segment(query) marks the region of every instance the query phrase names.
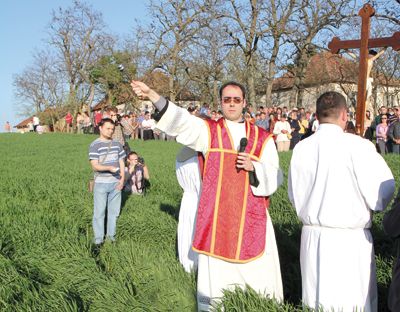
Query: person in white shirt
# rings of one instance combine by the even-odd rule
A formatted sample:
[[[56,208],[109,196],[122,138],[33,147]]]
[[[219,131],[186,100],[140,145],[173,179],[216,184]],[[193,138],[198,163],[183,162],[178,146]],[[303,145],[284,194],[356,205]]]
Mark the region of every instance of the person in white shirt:
[[[336,92],[326,92],[317,99],[317,115],[320,125],[315,134],[297,144],[293,152],[289,170],[288,187],[289,198],[303,224],[301,239],[300,259],[302,280],[302,299],[304,304],[314,309],[322,308],[327,311],[356,311],[373,312],[377,311],[377,291],[376,272],[372,236],[370,230],[372,222],[372,211],[382,211],[389,204],[394,192],[395,182],[392,174],[384,159],[377,153],[374,145],[369,141],[358,136],[343,132],[347,121],[347,110],[345,97]]]
[[[273,130],[273,134],[276,135],[276,140],[277,148],[278,152],[289,151],[290,145],[290,139],[291,127],[288,121],[287,120],[287,116],[283,114],[282,113],[280,120],[276,122]]]
[[[314,119],[312,123],[312,127],[311,129],[312,133],[316,132],[317,131],[319,126],[319,122],[318,119]]]
[[[142,99],[150,99],[159,112],[157,127],[168,134],[175,136],[177,141],[205,155],[204,172],[200,200],[197,211],[193,250],[198,252],[197,299],[199,311],[210,311],[223,296],[223,289],[245,288],[249,286],[261,295],[283,301],[283,293],[279,259],[274,230],[268,210],[268,196],[272,195],[282,182],[282,174],[279,168],[279,159],[272,136],[264,130],[248,122],[243,122],[242,110],[246,107],[245,88],[240,84],[232,81],[224,84],[220,89],[219,94],[224,118],[217,121],[201,119],[161,97],[142,82],[134,81],[130,84],[134,92]]]
[[[37,127],[39,126],[40,122],[39,117],[35,115],[33,117],[32,123],[33,121],[33,127],[35,132],[37,132]]]
[[[143,140],[153,140],[154,138],[153,129],[154,131],[155,125],[155,120],[151,118],[150,112],[146,111],[144,117],[144,119],[141,124],[143,131]]]

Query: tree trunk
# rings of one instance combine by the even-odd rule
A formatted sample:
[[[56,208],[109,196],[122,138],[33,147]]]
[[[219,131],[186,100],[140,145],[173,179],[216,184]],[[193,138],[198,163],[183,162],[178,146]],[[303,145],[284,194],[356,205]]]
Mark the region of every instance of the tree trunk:
[[[217,110],[219,105],[219,93],[218,84],[217,80],[214,79],[213,84],[213,105],[215,110]]]
[[[298,97],[299,92],[298,81],[299,80],[296,76],[294,79],[294,82],[292,90],[290,97],[289,103],[289,107],[296,105]]]
[[[175,102],[175,98],[174,83],[174,76],[175,75],[171,74],[168,79],[169,89],[169,95],[170,101]]]
[[[91,119],[92,117],[92,113],[91,108],[93,101],[95,93],[95,90],[94,85],[92,82],[90,85],[90,94],[88,100],[88,105],[89,115]]]
[[[272,100],[271,102],[272,97],[272,93],[273,83],[276,71],[276,61],[279,50],[279,38],[278,40],[274,40],[274,45],[269,63],[266,87],[265,100],[265,106],[271,106]]]
[[[247,78],[248,84],[248,94],[249,92],[248,100],[248,104],[252,104],[255,109],[256,105],[256,95],[254,79],[254,63],[253,58],[250,58],[250,60],[248,66],[248,80]]]
[[[297,101],[293,103],[297,103],[296,104],[295,108],[296,106],[299,107],[303,107],[304,91],[305,91],[303,87],[301,87],[298,89],[297,100]]]
[[[389,88],[388,86],[384,89],[386,89],[386,98],[387,106],[388,108],[390,104],[390,107],[392,107],[392,103],[390,103],[390,97]]]

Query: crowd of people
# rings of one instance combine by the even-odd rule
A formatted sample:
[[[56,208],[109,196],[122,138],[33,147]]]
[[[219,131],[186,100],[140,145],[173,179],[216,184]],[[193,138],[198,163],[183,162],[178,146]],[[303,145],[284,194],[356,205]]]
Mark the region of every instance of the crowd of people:
[[[102,119],[114,117],[113,119],[116,127],[116,132],[123,137],[125,141],[131,139],[154,140],[172,140],[173,138],[156,129],[156,123],[152,115],[149,111],[142,111],[139,113],[130,112],[124,113],[119,112],[117,108],[113,107],[109,107],[102,111],[99,110],[94,112],[91,118],[87,112],[78,112],[75,118],[69,111],[64,118],[67,133],[90,133],[99,134],[99,125]]]
[[[243,111],[243,117],[244,119],[273,134],[276,145],[279,152],[293,150],[297,143],[303,139],[308,137],[318,129],[319,123],[315,112],[295,107],[289,110],[287,106],[281,107],[274,106],[269,107],[259,106],[255,111],[253,107],[248,105]],[[397,106],[388,108],[381,105],[375,117],[368,109],[366,113],[364,127],[364,137],[371,141],[376,140],[376,150],[383,155],[387,153],[394,153],[399,154],[400,144],[400,110]],[[216,121],[223,116],[221,111],[209,110],[208,105],[204,105],[200,108],[192,106],[188,108],[189,113],[199,116],[205,116]],[[355,115],[351,112],[347,112],[347,120],[344,131],[348,133],[356,134],[355,121]]]
[[[284,299],[279,257],[272,220],[268,210],[270,197],[283,182],[283,175],[279,165],[278,151],[294,150],[289,169],[288,196],[303,225],[301,237],[300,259],[302,279],[302,301],[307,307],[337,311],[377,311],[377,291],[375,258],[371,231],[372,213],[385,210],[395,192],[395,182],[391,171],[383,158],[377,153],[376,146],[367,139],[354,135],[354,122],[347,109],[345,97],[335,91],[321,94],[316,104],[316,112],[275,107],[254,109],[247,105],[244,86],[235,82],[225,83],[220,90],[221,111],[211,111],[207,106],[184,109],[165,99],[142,82],[134,81],[130,84],[134,92],[140,99],[150,99],[156,110],[153,122],[150,114],[143,113],[141,137],[148,139],[157,132],[173,137],[185,146],[176,158],[176,172],[179,183],[184,190],[178,222],[178,253],[180,261],[187,272],[197,271],[197,302],[199,311],[209,311],[218,303],[225,289],[251,287],[260,294],[280,301]],[[149,179],[148,169],[138,154],[129,150],[125,139],[135,137],[135,131],[139,128],[136,116],[118,116],[116,108],[110,108],[103,113],[95,125],[101,136],[90,145],[89,158],[95,174],[93,227],[95,244],[100,247],[105,239],[115,241],[116,223],[120,207],[122,190],[142,194],[145,179]],[[389,236],[399,237],[399,195],[384,225]],[[390,290],[389,308],[395,312],[400,308],[398,268]],[[366,128],[366,134],[375,132],[380,138],[386,114],[383,110]],[[393,141],[392,151],[396,152],[399,110],[394,109],[397,119],[393,118],[387,130]],[[103,233],[106,210],[112,216],[107,218],[107,233]]]
[[[391,153],[400,154],[400,108],[398,107],[388,108],[384,106],[379,108],[378,116],[373,117],[369,111],[367,111],[366,116],[366,124],[365,137],[372,140],[375,133],[377,147],[379,152],[383,155],[387,153]]]
[[[286,106],[281,107],[275,106],[265,107],[260,105],[255,109],[249,104],[243,111],[243,118],[272,134],[278,151],[282,152],[293,150],[297,143],[313,134],[318,128],[319,122],[314,111],[310,111],[300,107],[295,107],[290,109]],[[87,111],[78,112],[75,118],[69,111],[65,117],[66,133],[92,133],[99,134],[99,124],[103,118],[114,117],[116,136],[123,146],[130,139],[155,140],[175,140],[174,136],[169,135],[156,127],[156,122],[153,115],[148,111],[120,113],[114,106],[103,111],[98,110],[90,117]],[[390,153],[400,154],[400,107],[389,107],[381,106],[375,116],[368,110],[366,111],[363,136],[371,141],[375,141],[377,151],[383,155]],[[200,107],[192,105],[188,107],[189,113],[197,116],[209,118],[216,121],[223,117],[223,111],[211,110],[208,104],[204,104]],[[352,112],[348,112],[348,119],[344,131],[355,134],[355,116]],[[40,125],[39,118],[35,115],[29,125],[30,132],[44,132]],[[5,124],[5,131],[11,131],[10,124]]]

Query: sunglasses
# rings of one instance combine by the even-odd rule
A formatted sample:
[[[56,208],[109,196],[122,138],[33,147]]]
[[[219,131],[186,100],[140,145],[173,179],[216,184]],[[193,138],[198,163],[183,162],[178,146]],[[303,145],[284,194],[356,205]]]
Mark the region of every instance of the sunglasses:
[[[242,98],[240,97],[224,97],[223,96],[222,101],[224,104],[229,104],[233,101],[234,104],[238,104],[242,103]]]

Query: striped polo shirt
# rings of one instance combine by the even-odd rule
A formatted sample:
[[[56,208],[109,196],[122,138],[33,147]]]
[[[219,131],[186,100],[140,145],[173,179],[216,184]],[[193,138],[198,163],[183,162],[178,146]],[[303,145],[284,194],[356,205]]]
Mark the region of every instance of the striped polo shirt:
[[[125,151],[120,143],[116,141],[104,140],[99,138],[92,142],[89,148],[89,160],[98,160],[99,164],[107,166],[111,166],[119,168],[119,160],[126,157]],[[120,178],[120,172],[113,173],[108,171],[104,171],[102,172],[95,172],[95,182],[100,183],[113,183],[117,182]],[[107,153],[108,147],[109,148],[108,155]]]

